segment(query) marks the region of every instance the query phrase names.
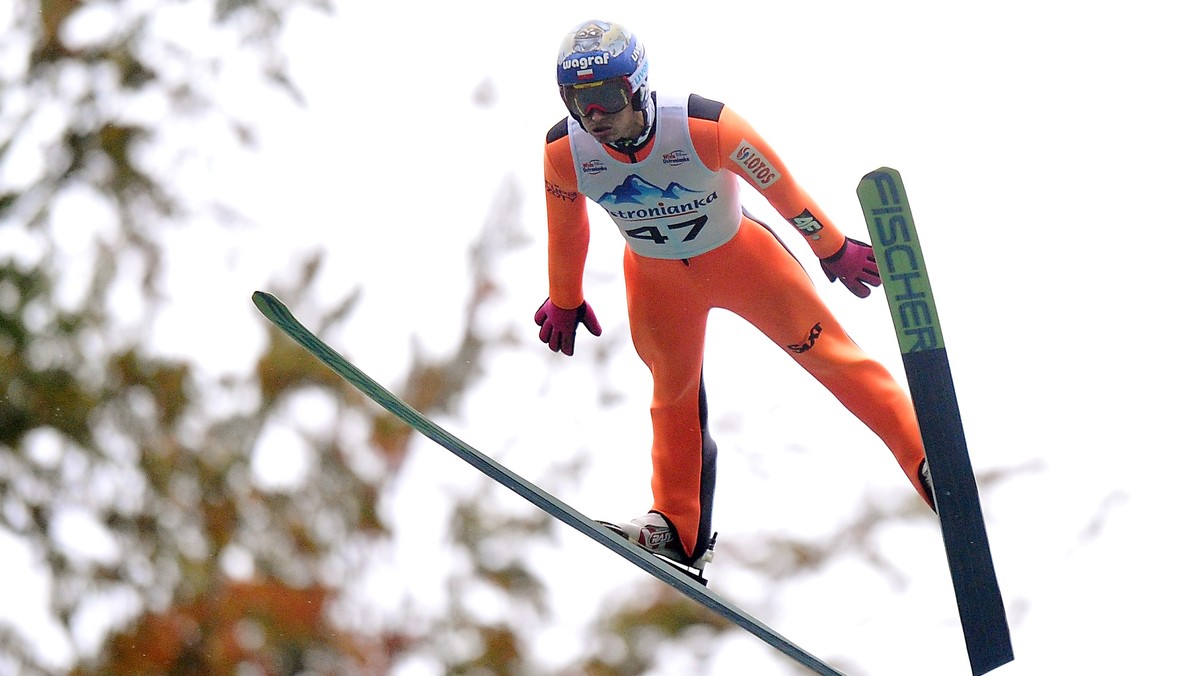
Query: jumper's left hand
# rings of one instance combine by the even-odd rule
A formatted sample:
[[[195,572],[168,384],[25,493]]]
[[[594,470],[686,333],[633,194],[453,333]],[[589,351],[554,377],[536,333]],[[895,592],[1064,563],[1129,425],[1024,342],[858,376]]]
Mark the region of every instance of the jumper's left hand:
[[[844,243],[837,253],[820,260],[822,269],[831,282],[839,280],[853,293],[860,298],[866,298],[872,290],[866,285],[877,286],[881,284],[880,272],[871,246],[847,237]]]
[[[586,301],[576,308],[572,309],[559,308],[548,297],[535,314],[535,323],[542,328],[539,333],[540,340],[547,344],[551,350],[569,356],[573,354],[577,325],[582,324],[595,336],[600,336],[602,330],[595,314]]]

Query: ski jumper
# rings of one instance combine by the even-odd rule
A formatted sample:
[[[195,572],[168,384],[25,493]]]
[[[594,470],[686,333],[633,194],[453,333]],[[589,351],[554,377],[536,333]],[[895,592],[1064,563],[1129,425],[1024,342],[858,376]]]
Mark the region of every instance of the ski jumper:
[[[822,301],[801,264],[767,226],[745,215],[738,197],[738,177],[759,191],[781,215],[797,226],[819,259],[835,254],[846,239],[788,172],[776,153],[744,119],[722,104],[696,96],[677,98],[655,95],[655,129],[649,142],[631,155],[597,142],[572,119],[565,119],[548,132],[544,160],[547,198],[550,300],[560,308],[576,308],[584,302],[582,282],[591,231],[583,195],[607,210],[627,242],[623,262],[632,342],[652,374],[652,510],[663,514],[675,527],[689,556],[710,536],[717,447],[708,434],[702,367],[707,316],[713,308],[724,308],[749,321],[801,365],[885,442],[918,493],[924,496],[917,473],[924,453],[912,402],[891,375],[851,340]]]

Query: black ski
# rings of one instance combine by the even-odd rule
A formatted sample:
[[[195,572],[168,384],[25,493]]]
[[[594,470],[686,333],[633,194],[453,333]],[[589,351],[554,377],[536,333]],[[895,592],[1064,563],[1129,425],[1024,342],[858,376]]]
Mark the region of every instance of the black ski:
[[[942,333],[917,233],[899,172],[885,167],[868,174],[860,181],[857,191],[882,277],[920,427],[933,484],[936,505],[970,662],[975,676],[979,676],[1014,659],[1006,613],[997,580]]]
[[[728,619],[813,672],[825,676],[843,676],[840,672],[799,647],[768,626],[707,588],[686,571],[662,560],[614,533],[448,432],[383,387],[330,347],[298,321],[283,303],[270,294],[260,291],[253,293],[253,302],[262,314],[308,351],[367,396],[430,439],[557,519],[579,531],[690,598]]]

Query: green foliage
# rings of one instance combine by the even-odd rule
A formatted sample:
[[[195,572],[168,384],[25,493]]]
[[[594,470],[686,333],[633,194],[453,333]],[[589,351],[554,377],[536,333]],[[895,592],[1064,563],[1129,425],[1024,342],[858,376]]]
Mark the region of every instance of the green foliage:
[[[82,356],[70,343],[68,336],[80,326],[81,316],[61,312],[47,317],[51,281],[44,272],[7,261],[0,264],[0,369],[5,375],[0,406],[0,443],[14,447],[30,430],[48,426],[85,447],[92,439],[85,413],[95,405],[98,393],[90,391],[76,376],[82,366]]]
[[[376,509],[381,477],[354,470],[347,462],[350,424],[302,439],[316,465],[304,485],[290,491],[263,488],[251,467],[255,446],[268,425],[287,424],[287,402],[296,391],[320,391],[344,420],[380,418],[342,385],[273,339],[258,371],[217,383],[199,381],[191,363],[155,355],[145,344],[145,331],[161,302],[163,227],[181,227],[194,204],[162,169],[163,130],[178,120],[223,116],[204,84],[219,62],[196,56],[150,28],[154,12],[204,1],[145,7],[130,2],[19,1],[0,37],[7,58],[20,57],[26,63],[19,80],[0,81],[0,164],[8,181],[0,186],[0,225],[18,245],[0,252],[0,526],[21,538],[51,575],[50,609],[68,636],[89,604],[113,594],[134,594],[139,618],[99,655],[71,654],[99,673],[186,673],[189,662],[206,673],[231,673],[239,662],[258,663],[272,669],[322,660],[364,670],[373,651],[326,620],[327,583],[322,570],[360,566],[365,546],[385,533]],[[212,24],[193,30],[240,33],[258,57],[265,81],[290,89],[275,42],[287,13],[320,3],[251,1],[211,5]],[[33,672],[46,667],[11,631],[0,634],[0,654]],[[122,17],[101,35],[80,31],[90,11]],[[135,288],[143,302],[130,304],[118,277],[127,270],[140,270]],[[138,114],[136,102],[164,101],[168,120]],[[315,263],[293,282],[294,293],[304,293],[317,273]],[[78,542],[69,520],[86,521],[95,537]],[[258,403],[231,411],[215,401],[245,399],[256,392]],[[88,204],[86,221],[61,208],[69,199]],[[231,139],[249,139],[244,126],[228,123]],[[259,627],[250,641],[237,628],[250,620]],[[396,639],[386,632],[371,639],[376,644]]]

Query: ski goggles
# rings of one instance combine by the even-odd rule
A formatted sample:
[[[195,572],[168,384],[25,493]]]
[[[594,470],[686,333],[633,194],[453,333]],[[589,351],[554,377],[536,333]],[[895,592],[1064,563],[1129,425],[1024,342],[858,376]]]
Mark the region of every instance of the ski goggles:
[[[591,83],[564,86],[562,96],[570,112],[581,117],[588,117],[595,109],[609,115],[618,112],[630,104],[632,93],[627,78],[619,77]]]

